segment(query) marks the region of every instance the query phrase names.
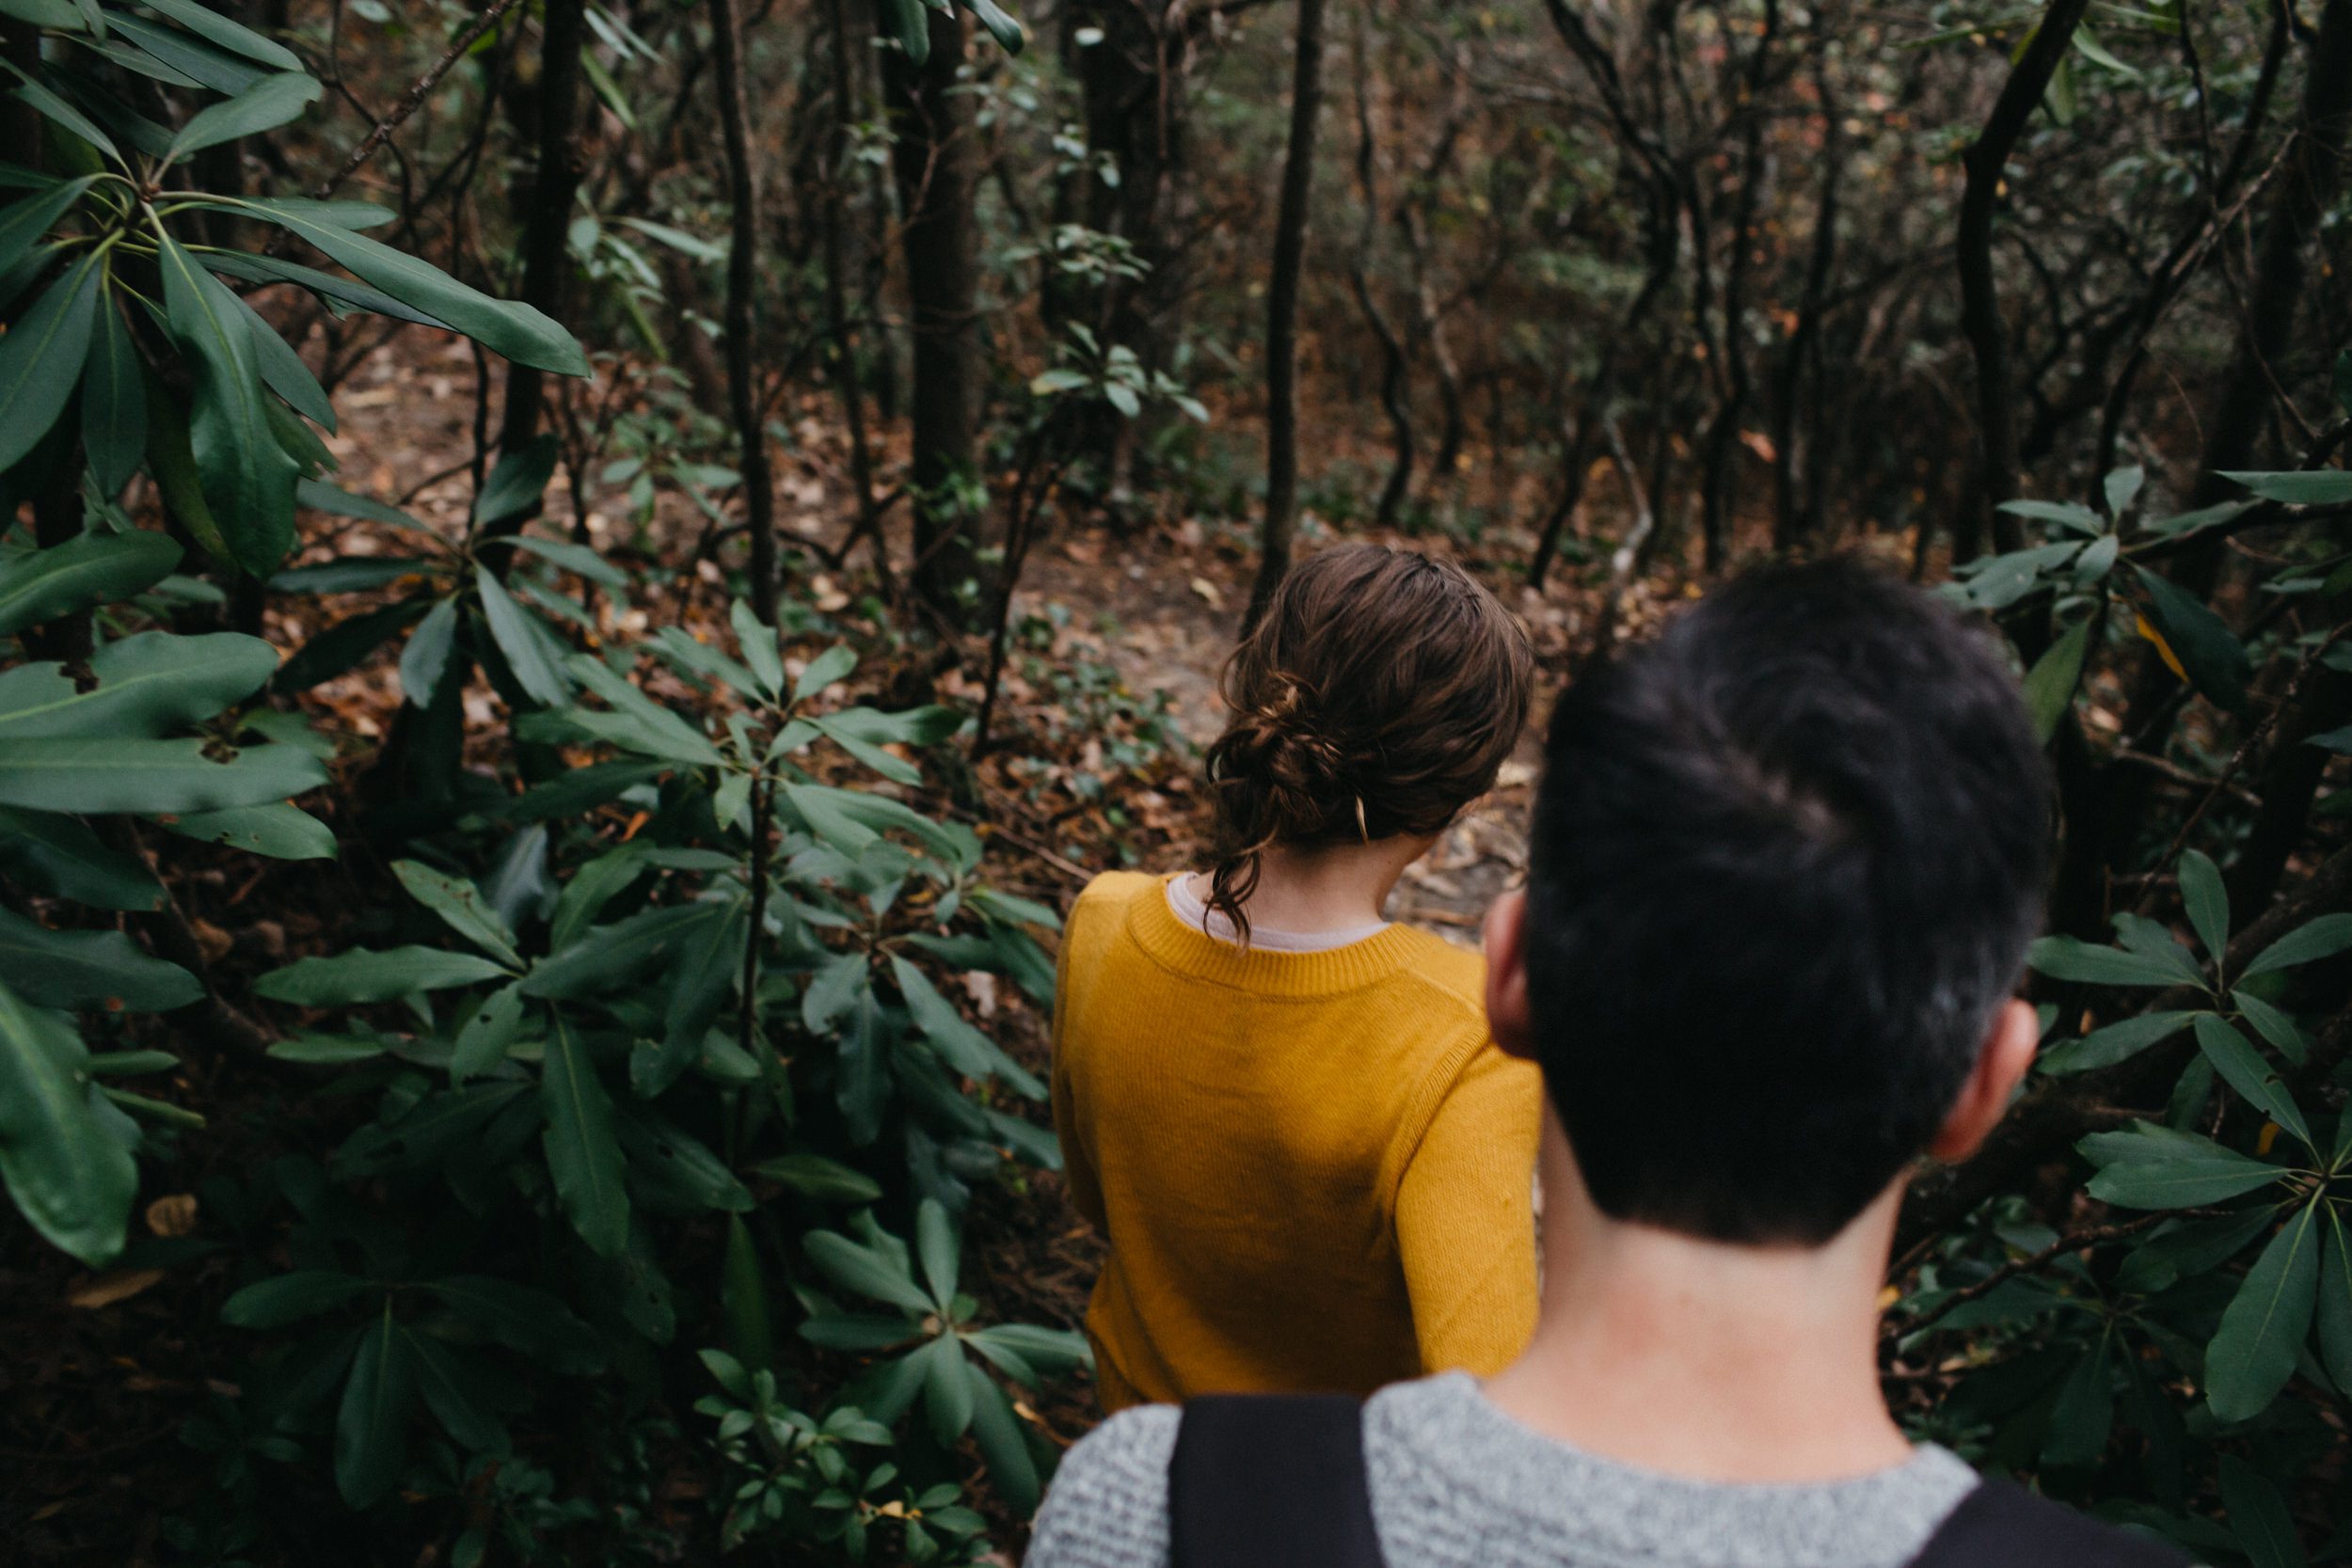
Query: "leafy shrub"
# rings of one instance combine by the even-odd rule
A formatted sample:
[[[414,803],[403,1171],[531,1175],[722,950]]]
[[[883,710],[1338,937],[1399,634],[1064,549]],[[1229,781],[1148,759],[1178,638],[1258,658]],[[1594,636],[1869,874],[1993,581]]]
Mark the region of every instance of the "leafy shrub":
[[[286,859],[333,855],[333,834],[284,799],[326,782],[319,757],[297,742],[272,740],[232,751],[241,726],[221,716],[267,682],[278,660],[266,641],[228,632],[188,637],[152,629],[101,640],[84,660],[27,659],[0,670],[0,870],[29,895],[88,911],[158,912],[171,898],[141,855],[135,820],[183,836]],[[169,1069],[178,1060],[166,1052],[90,1052],[120,1015],[180,1009],[205,997],[204,982],[181,965],[149,955],[120,930],[58,928],[0,906],[0,1175],[19,1210],[49,1242],[95,1265],[122,1249],[144,1117],[182,1126],[200,1118],[103,1081]],[[0,637],[21,638],[39,623],[77,616],[166,584],[182,552],[160,534],[95,532],[46,549],[0,548]]]
[[[145,594],[148,611],[220,599],[219,590],[172,575],[183,552],[168,536],[135,528],[118,499],[144,470],[179,530],[228,571],[269,574],[294,546],[297,505],[361,506],[315,477],[335,464],[314,428],[336,429],[333,406],[301,358],[223,278],[296,287],[328,307],[461,331],[518,362],[584,375],[588,362],[569,334],[531,307],[494,299],[360,232],[393,216],[374,204],[209,194],[183,187],[199,152],[294,122],[324,91],[289,49],[192,0],[151,0],[149,17],[96,6],[24,0],[9,15],[50,45],[15,64],[16,97],[41,117],[54,174],[10,164],[0,183],[28,193],[0,211],[0,301],[13,324],[0,342],[0,470],[8,498],[78,493],[88,531],[30,549],[0,540],[0,638],[53,627],[73,659],[40,658],[7,670],[0,788],[5,868],[29,893],[108,911],[159,911],[167,901],[119,817],[138,816],[178,833],[283,859],[331,856],[333,835],[285,800],[326,781],[300,726],[256,715],[255,728],[289,736],[225,755],[241,725],[224,718],[277,672],[276,651],[256,637],[139,631],[84,649],[88,611]],[[0,909],[1,1169],[12,1197],[44,1235],[91,1263],[120,1248],[139,1133],[120,1107],[187,1120],[169,1107],[86,1082],[92,1073],[159,1070],[169,1058],[92,1059],[64,1013],[178,1008],[206,994],[195,974],[140,952],[119,932],[59,931]],[[350,271],[351,277],[207,241],[201,224],[224,215],[281,230]],[[171,128],[141,113],[104,73],[106,64],[209,100]]]
[[[856,656],[834,646],[802,662],[739,606],[732,653],[667,626],[643,646],[577,653],[596,621],[558,574],[623,596],[632,580],[589,549],[526,531],[558,460],[548,435],[504,453],[454,542],[392,507],[329,483],[334,408],[298,356],[232,286],[294,286],[328,307],[460,331],[522,364],[584,374],[579,345],[535,309],[492,299],[359,232],[391,216],[376,206],[182,190],[202,149],[290,123],[321,93],[285,48],[184,0],[132,11],[22,1],[51,41],[17,88],[49,123],[53,173],[8,169],[22,198],[0,214],[0,283],[15,325],[0,341],[0,464],[11,498],[78,487],[86,531],[0,546],[0,1178],[41,1234],[93,1265],[121,1251],[141,1144],[201,1120],[111,1081],[176,1065],[165,1052],[103,1050],[124,1016],[209,1002],[207,976],[149,955],[122,931],[78,928],[74,907],[170,920],[170,897],[138,851],[149,828],[281,859],[334,856],[335,834],[287,801],[326,783],[330,751],[282,703],[394,645],[407,705],[435,722],[422,770],[441,813],[390,869],[412,905],[398,941],[307,956],[260,978],[254,992],[304,1023],[267,1053],[326,1097],[373,1108],[319,1160],[286,1156],[251,1185],[259,1248],[221,1316],[253,1349],[241,1398],[215,1400],[183,1433],[220,1481],[204,1508],[169,1527],[181,1549],[229,1558],[262,1550],[278,1529],[264,1476],[280,1465],[326,1473],[347,1509],[426,1505],[454,1561],[545,1559],[548,1533],[595,1529],[616,1555],[646,1522],[643,1420],[589,1443],[601,1480],[530,1439],[558,1409],[654,1406],[671,1367],[680,1406],[708,1387],[695,1343],[754,1423],[722,1422],[721,1465],[738,1470],[782,1422],[781,1467],[725,1526],[856,1559],[882,1520],[904,1557],[968,1556],[985,1543],[953,1473],[967,1431],[1005,1500],[1032,1507],[1050,1449],[1016,1417],[995,1376],[1032,1384],[1084,1362],[1084,1343],[1064,1332],[982,1322],[953,1274],[955,1214],[1012,1160],[1055,1164],[1054,1139],[1021,1111],[1043,1087],[949,1001],[961,973],[988,969],[1048,1002],[1053,966],[1033,933],[1055,915],[984,880],[978,837],[896,799],[962,717],[936,706],[891,713],[834,699]],[[836,1407],[822,1385],[773,1338],[794,1311],[854,1325],[812,1284],[839,1214],[880,1257],[905,1256],[878,1216],[912,1219],[938,1301],[871,1349],[922,1339],[939,1391],[904,1440],[911,1398]],[[290,594],[373,596],[287,658],[254,636],[151,629],[226,604],[213,586],[176,575],[182,546],[135,525],[118,500],[144,471],[168,522],[228,573]],[[527,754],[562,762],[510,796],[458,769],[459,691],[477,664],[515,708]],[[284,569],[298,508],[379,524],[410,544]],[[142,70],[197,101],[176,130],[128,107],[105,71]],[[214,243],[224,217],[283,230],[353,277]],[[842,1433],[865,1458],[847,1503],[834,1497]],[[644,284],[627,246],[604,236],[587,258]],[[904,1386],[903,1358],[866,1380]]]
[[[1943,1359],[1955,1383],[1925,1426],[1986,1463],[2038,1472],[2046,1486],[2223,1560],[2271,1566],[2302,1561],[2293,1501],[2327,1481],[2338,1443],[2333,1411],[2352,1390],[2352,1135],[2344,1020],[2319,1022],[2343,998],[2342,955],[2352,950],[2352,914],[2325,873],[2307,895],[2235,910],[2225,861],[2249,829],[2228,793],[2233,773],[2268,739],[2273,768],[2346,747],[2344,731],[2272,737],[2287,705],[2330,673],[2352,673],[2352,649],[2325,612],[2305,626],[2263,606],[2329,605],[2352,584],[2352,560],[2321,529],[2289,533],[2238,624],[2164,573],[2169,560],[2233,529],[2296,524],[2352,500],[2352,476],[2339,471],[2231,474],[2248,496],[2177,516],[2137,517],[2143,475],[2134,467],[2106,476],[2103,509],[2028,500],[2007,509],[2049,529],[2044,541],[1969,564],[1947,590],[1959,602],[1996,614],[2031,657],[2025,683],[2036,723],[2057,741],[2071,838],[2098,832],[2082,762],[2092,707],[2125,707],[2138,657],[2138,691],[2204,699],[2183,752],[2217,772],[2185,776],[2192,806],[2152,858],[2166,876],[2111,914],[2111,944],[2057,933],[2031,950],[2046,1031],[2037,1085],[2012,1116],[2007,1160],[2062,1154],[2070,1137],[2088,1179],[2065,1210],[2088,1211],[2063,1234],[2015,1196],[1998,1196],[1982,1225],[1935,1235],[1917,1289],[1891,1323],[1898,1355]],[[2103,1107],[2153,1102],[2161,1115],[2120,1117]]]
[[[1025,1510],[1039,1494],[1038,1457],[985,1363],[1027,1385],[1085,1361],[1085,1343],[1063,1331],[973,1325],[974,1303],[957,1292],[953,1211],[1013,1152],[1055,1164],[1053,1139],[996,1099],[1042,1096],[1042,1085],[949,1004],[925,965],[994,970],[1049,999],[1052,967],[1027,928],[1055,917],[978,879],[978,840],[882,794],[847,789],[808,770],[818,747],[899,784],[920,776],[896,750],[937,743],[961,721],[945,710],[818,705],[855,659],[836,646],[788,675],[775,634],[738,606],[733,655],[668,628],[643,648],[566,661],[580,704],[526,715],[527,737],[580,750],[580,766],[483,813],[506,873],[485,883],[414,860],[392,867],[405,889],[459,944],[413,943],[307,958],[261,978],[260,994],[343,1022],[282,1040],[271,1054],[327,1069],[379,1107],[326,1161],[326,1183],[385,1200],[347,1225],[342,1205],[309,1207],[289,1245],[297,1259],[338,1259],[254,1281],[229,1299],[225,1321],[256,1331],[307,1326],[279,1367],[288,1431],[333,1416],[334,1479],[348,1505],[373,1507],[405,1483],[424,1440],[478,1458],[510,1451],[505,1418],[531,1400],[529,1380],[594,1373],[690,1333],[719,1333],[730,1365],[773,1378],[774,1278],[799,1273],[788,1251],[755,1232],[755,1186],[810,1208],[913,1198],[928,1294],[869,1206],[855,1212],[861,1243],[818,1228],[798,1250],[828,1278],[912,1313],[905,1321],[844,1316],[803,1282],[804,1337],[826,1349],[870,1353],[922,1337],[926,1349],[880,1367],[845,1394],[861,1441],[886,1434],[923,1392],[931,1438],[945,1449],[972,1430],[1001,1496]],[[701,690],[711,716],[700,721],[652,698],[628,673],[641,660]],[[717,1280],[699,1299],[672,1276],[715,1225]],[[584,820],[610,800],[645,818],[627,843],[608,846]],[[495,1397],[494,1352],[506,1351],[507,1407]],[[863,1539],[835,1520],[819,1540]],[[466,1217],[427,1221],[453,1200]]]

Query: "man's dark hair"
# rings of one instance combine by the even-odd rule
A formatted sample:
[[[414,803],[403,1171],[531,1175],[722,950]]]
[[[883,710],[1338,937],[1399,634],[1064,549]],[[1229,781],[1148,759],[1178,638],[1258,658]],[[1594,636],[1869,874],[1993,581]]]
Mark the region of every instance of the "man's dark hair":
[[[1849,558],[1748,572],[1571,688],[1556,709],[1534,822],[1526,942],[1534,1047],[1593,1199],[1609,1215],[1726,1242],[1817,1244],[1838,1233],[1927,1144],[1951,1106],[2039,923],[2049,837],[2047,773],[2012,676],[1987,639],[1931,596]]]

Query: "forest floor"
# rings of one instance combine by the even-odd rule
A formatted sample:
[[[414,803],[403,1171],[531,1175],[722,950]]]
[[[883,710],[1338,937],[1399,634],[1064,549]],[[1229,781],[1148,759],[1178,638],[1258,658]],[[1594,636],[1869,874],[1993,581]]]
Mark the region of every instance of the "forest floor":
[[[1216,676],[1235,634],[1255,561],[1247,524],[1179,518],[1112,529],[1096,521],[1063,525],[1038,545],[1017,599],[996,742],[974,774],[995,880],[1063,909],[1090,874],[1122,866],[1169,870],[1196,863],[1207,826],[1199,754],[1223,722]],[[234,1256],[256,1240],[183,1193],[147,1211],[139,1258],[95,1275],[43,1248],[0,1245],[0,1340],[25,1350],[0,1362],[0,1533],[15,1538],[8,1559],[30,1565],[161,1562],[163,1519],[199,1507],[227,1456],[193,1452],[182,1435],[189,1418],[234,1403],[241,1346],[216,1327]],[[472,485],[464,465],[476,421],[470,359],[461,351],[409,337],[363,361],[342,390],[343,487],[400,504],[449,539],[461,533]],[[183,1136],[167,1182],[191,1193],[218,1177],[251,1182],[276,1153],[315,1143],[350,1110],[276,1063],[202,1059],[161,1020],[158,1039],[191,1058],[179,1090],[212,1128]],[[197,865],[188,904],[231,986],[347,927],[386,879],[356,844],[333,868],[272,863],[228,887],[219,869]],[[1041,1174],[1018,1186],[983,1189],[968,1224],[983,1297],[1024,1321],[1077,1324],[1099,1259],[1099,1243],[1062,1199],[1057,1178]],[[1486,905],[1520,874],[1544,703],[1534,723],[1491,795],[1465,813],[1396,890],[1390,915],[1473,946]],[[678,603],[691,628],[725,636],[716,570],[691,564],[700,518],[668,497],[649,527],[575,509],[560,473],[547,501],[550,530],[582,522],[595,544],[632,564],[680,568],[679,585],[647,593],[635,609],[598,608],[612,636],[642,633]],[[1397,541],[1464,557],[1528,623],[1545,668],[1556,677],[1597,596],[1565,571],[1546,596],[1518,583],[1526,540],[1506,531],[1461,552],[1442,534]],[[847,506],[838,431],[810,404],[778,477],[785,534],[818,547],[840,537]],[[342,746],[339,773],[361,767],[401,705],[392,652],[306,696],[305,711]],[[1043,1065],[1046,1021],[1009,988],[973,990],[972,1007],[1018,1056]],[[856,554],[846,568],[808,564],[787,590],[854,624],[867,583]],[[315,519],[306,560],[413,550],[413,541],[372,526]],[[1075,1440],[1096,1418],[1089,1389],[1066,1383],[1026,1414],[1062,1444]],[[270,610],[270,640],[292,649],[346,612],[329,602],[278,597]],[[908,657],[885,626],[871,626],[875,672],[904,700]],[[682,1460],[660,1499],[689,1531],[700,1507],[700,1485]],[[977,666],[969,659],[917,696],[977,705]],[[492,731],[496,698],[484,687],[468,693],[469,729]],[[1655,614],[1654,596],[1638,588],[1628,620]]]

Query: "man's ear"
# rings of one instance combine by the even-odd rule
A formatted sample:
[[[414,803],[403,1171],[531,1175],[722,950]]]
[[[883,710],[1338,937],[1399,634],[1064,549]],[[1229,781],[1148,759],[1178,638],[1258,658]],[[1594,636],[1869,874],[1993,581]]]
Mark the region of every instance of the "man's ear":
[[[1484,944],[1486,960],[1486,999],[1490,1037],[1506,1053],[1524,1058],[1533,1057],[1525,961],[1526,896],[1522,889],[1502,893],[1492,905],[1484,923]]]
[[[2038,1050],[2039,1023],[2034,1007],[2021,1000],[2011,999],[1997,1012],[1979,1051],[1976,1064],[1926,1152],[1943,1162],[1957,1162],[1973,1153],[2006,1113],[2015,1088],[2032,1066]]]

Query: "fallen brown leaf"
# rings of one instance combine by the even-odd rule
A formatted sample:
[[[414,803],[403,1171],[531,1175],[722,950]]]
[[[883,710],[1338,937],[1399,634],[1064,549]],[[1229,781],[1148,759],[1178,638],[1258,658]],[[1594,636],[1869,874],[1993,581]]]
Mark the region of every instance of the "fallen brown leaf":
[[[69,1294],[67,1302],[73,1307],[87,1310],[97,1310],[136,1295],[159,1282],[163,1277],[163,1271],[156,1269],[110,1271],[97,1275]]]
[[[157,1198],[145,1210],[145,1218],[151,1231],[159,1237],[173,1238],[186,1235],[194,1230],[199,1212],[198,1199],[191,1194],[176,1194]]]

